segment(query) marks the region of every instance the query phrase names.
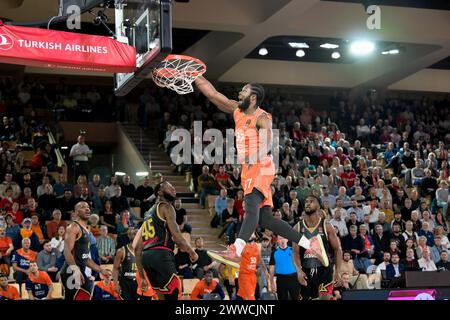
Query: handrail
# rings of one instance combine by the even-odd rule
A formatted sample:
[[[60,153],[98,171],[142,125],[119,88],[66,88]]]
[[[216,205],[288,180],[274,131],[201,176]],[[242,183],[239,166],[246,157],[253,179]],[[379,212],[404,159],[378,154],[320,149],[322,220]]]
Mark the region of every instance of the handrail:
[[[57,157],[57,165],[58,167],[62,167],[66,166],[66,164],[59,148],[55,148],[55,153]],[[49,131],[48,134],[49,139],[49,143],[53,145],[57,144],[56,140],[53,135],[51,131]]]

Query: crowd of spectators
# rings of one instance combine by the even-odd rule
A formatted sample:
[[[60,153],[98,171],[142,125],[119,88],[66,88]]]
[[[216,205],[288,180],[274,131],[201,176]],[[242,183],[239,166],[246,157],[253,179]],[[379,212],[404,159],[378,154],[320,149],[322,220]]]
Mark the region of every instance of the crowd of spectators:
[[[342,247],[353,267],[343,272],[350,282],[350,287],[377,288],[381,286],[405,286],[404,271],[419,270],[426,271],[449,270],[448,253],[450,246],[448,238],[449,170],[449,150],[450,100],[432,100],[426,97],[416,100],[388,99],[382,100],[372,91],[351,103],[345,93],[335,93],[326,110],[318,110],[298,96],[290,96],[284,100],[281,96],[267,97],[262,106],[273,115],[273,127],[279,130],[279,144],[280,165],[272,185],[274,216],[294,225],[302,218],[305,198],[311,193],[320,198],[324,218],[334,226],[340,238]],[[173,163],[176,172],[192,172],[191,189],[200,200],[200,204],[205,208],[208,195],[215,195],[214,213],[210,227],[223,229],[219,236],[226,235],[227,243],[233,243],[244,215],[239,166],[226,164],[193,164]],[[193,121],[202,121],[203,131],[209,128],[225,129],[233,127],[232,117],[222,112],[199,95],[177,96],[168,94],[162,99],[149,100],[150,110],[164,110],[158,124],[161,145],[169,154],[178,141],[171,140],[171,133],[178,127],[193,131]],[[276,236],[271,241],[276,249]],[[202,141],[206,147],[210,141]],[[233,96],[231,91],[225,95]]]
[[[387,99],[382,102],[373,92],[351,103],[344,92],[333,96],[326,110],[319,110],[299,96],[270,96],[264,101],[263,107],[274,115],[273,126],[280,131],[279,140],[280,165],[272,186],[275,217],[294,225],[302,217],[305,198],[312,193],[321,198],[322,214],[336,229],[341,241],[347,268],[342,270],[343,286],[335,292],[337,297],[349,288],[378,288],[385,286],[404,286],[404,272],[411,270],[433,271],[449,269],[448,255],[449,165],[449,101]],[[93,210],[89,224],[91,232],[91,253],[99,263],[108,264],[112,262],[117,248],[128,242],[129,229],[139,225],[139,219],[130,212],[132,207],[139,207],[142,213],[147,212],[155,200],[153,185],[164,178],[158,175],[154,182],[147,176],[137,189],[126,175],[122,180],[112,175],[107,186],[100,184],[104,177],[79,175],[72,185],[64,174],[50,174],[58,169],[53,147],[48,141],[46,125],[40,122],[33,111],[26,116],[25,109],[39,105],[55,108],[58,118],[71,117],[83,111],[87,103],[94,114],[106,100],[96,89],[69,91],[64,83],[58,83],[52,90],[38,81],[24,81],[16,88],[5,78],[0,80],[0,113],[4,116],[0,131],[0,174],[4,179],[0,186],[0,266],[3,274],[9,276],[12,267],[16,283],[24,283],[31,271],[29,262],[36,261],[40,271],[46,272],[54,282],[62,265],[65,227],[71,222],[74,205],[82,200],[88,202]],[[169,153],[177,142],[171,141],[171,134],[177,127],[192,130],[193,121],[202,121],[203,129],[212,128],[223,130],[233,127],[232,118],[219,110],[198,93],[183,97],[153,87],[139,98],[142,126],[148,126],[151,119],[158,118],[159,143]],[[215,195],[211,227],[220,228],[229,244],[234,241],[245,213],[240,177],[240,167],[236,165],[204,164],[187,165],[179,161],[172,164],[177,173],[192,172],[191,188],[203,207],[207,206],[208,195]],[[210,277],[220,276],[230,297],[236,284],[235,270],[215,265],[207,255],[201,237],[194,241],[201,260],[194,265],[179,251],[176,258],[179,273],[185,277],[207,278],[206,286],[211,286]],[[280,241],[267,230],[259,230],[262,235],[264,269],[260,273],[259,287],[266,290],[275,276],[270,273],[271,255],[279,246]],[[188,222],[188,214],[178,199],[175,205],[178,224],[183,232],[191,233],[192,229]],[[20,153],[27,148],[35,153],[28,163]],[[115,100],[118,110],[124,106],[123,101]],[[17,143],[13,150],[8,144]],[[107,278],[102,285],[110,285]]]

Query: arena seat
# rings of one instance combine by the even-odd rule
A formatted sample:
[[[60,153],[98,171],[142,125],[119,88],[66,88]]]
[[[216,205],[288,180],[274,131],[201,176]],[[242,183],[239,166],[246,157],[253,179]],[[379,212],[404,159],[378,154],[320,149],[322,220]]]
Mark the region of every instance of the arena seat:
[[[183,296],[190,296],[190,295],[195,287],[196,285],[200,280],[195,278],[196,279],[183,279],[182,284],[183,282]]]
[[[59,172],[55,172],[57,171],[53,172],[48,172],[49,175],[56,181],[58,181],[59,176]]]
[[[141,219],[143,218],[141,214],[141,208],[139,207],[131,207],[130,209],[130,213],[134,214],[134,216]]]
[[[52,285],[54,285],[54,288],[52,294],[52,298],[55,299],[64,299],[63,288],[62,284],[60,282],[56,282]]]
[[[24,161],[31,161],[35,153],[34,151],[22,151],[22,156],[23,154]]]
[[[24,300],[28,300],[29,298],[28,292],[27,292],[26,288],[26,284],[24,283],[22,283],[20,292],[21,294],[21,299]]]
[[[207,208],[210,215],[211,216],[213,216],[215,213],[215,204],[216,198],[219,196],[212,195],[208,195],[206,199],[206,208]]]
[[[12,141],[7,141],[9,148],[10,151],[14,151],[16,147],[17,143],[15,140],[10,140]]]

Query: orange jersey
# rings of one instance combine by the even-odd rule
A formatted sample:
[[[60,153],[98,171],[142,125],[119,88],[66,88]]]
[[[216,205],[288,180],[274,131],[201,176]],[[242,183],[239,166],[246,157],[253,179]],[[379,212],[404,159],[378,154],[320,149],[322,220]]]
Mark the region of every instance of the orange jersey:
[[[39,225],[32,225],[31,228],[36,235],[37,235],[39,240],[41,241],[44,240],[44,236],[41,228]]]
[[[1,286],[0,289],[0,300],[19,300],[20,298],[18,290],[13,286],[11,285],[7,285],[7,289],[5,291]]]
[[[203,295],[212,293],[216,292],[216,288],[218,285],[217,281],[213,280],[208,286],[205,281],[206,280],[200,280],[196,285],[191,293],[190,298],[192,300],[200,300]]]
[[[245,300],[255,300],[255,294],[257,281],[256,274],[258,266],[260,262],[260,250],[258,245],[255,241],[252,244],[248,243],[245,246],[242,253],[242,258],[240,264],[240,269],[238,279],[238,284],[239,288],[237,294],[240,297]]]
[[[272,119],[271,115],[262,109],[258,107],[252,115],[248,115],[242,111],[238,108],[234,111],[235,130],[236,142],[236,146],[238,157],[242,163],[247,158],[253,155],[257,156],[258,152],[261,148],[265,147],[267,150],[266,154],[270,151],[268,148],[268,141],[264,141],[267,135],[263,134],[261,135],[262,141],[260,141],[259,131],[256,125],[258,117],[262,115],[267,115],[271,119]]]
[[[273,207],[272,199],[271,184],[275,175],[275,167],[271,156],[266,154],[271,151],[268,148],[267,134],[262,133],[260,138],[260,133],[256,125],[258,117],[262,115],[266,115],[271,119],[271,115],[258,107],[253,114],[247,115],[239,109],[234,110],[236,145],[238,160],[242,165],[241,181],[244,191],[244,195],[251,193],[255,187],[258,190],[264,195],[264,199],[260,207],[267,206]],[[260,150],[266,149],[265,155],[262,159],[258,159]]]
[[[9,237],[3,237],[5,238],[0,238],[0,253],[2,256],[6,254],[7,251],[12,243],[12,239]]]
[[[44,284],[49,286],[53,284],[53,283],[47,272],[42,271],[38,271],[38,273],[35,277],[31,272],[28,277],[31,282],[38,284]]]
[[[242,258],[240,263],[240,267],[239,274],[256,274],[257,268],[260,262],[260,250],[258,244],[255,242],[251,243],[253,244],[247,243],[245,246],[242,252]]]
[[[122,300],[122,299],[116,290],[115,285],[112,281],[107,286],[103,281],[99,281],[95,283],[95,285],[94,290],[92,296],[92,300]]]

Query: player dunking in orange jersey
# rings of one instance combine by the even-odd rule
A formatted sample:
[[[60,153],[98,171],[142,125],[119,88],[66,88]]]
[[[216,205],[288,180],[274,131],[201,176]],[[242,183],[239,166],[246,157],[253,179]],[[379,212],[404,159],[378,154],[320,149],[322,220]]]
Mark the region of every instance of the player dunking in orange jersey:
[[[235,123],[236,147],[239,161],[242,166],[242,172],[241,179],[244,190],[245,200],[245,215],[237,240],[225,251],[218,254],[224,258],[230,260],[241,255],[245,245],[256,228],[258,224],[302,246],[315,252],[317,248],[310,248],[308,240],[289,226],[285,221],[275,219],[272,214],[272,196],[270,186],[275,174],[275,168],[272,158],[269,154],[272,143],[272,119],[271,115],[259,107],[264,99],[264,90],[261,85],[251,83],[244,86],[239,94],[239,101],[231,100],[217,91],[209,81],[200,75],[195,81],[198,88],[205,96],[221,110],[227,113],[233,113]]]

